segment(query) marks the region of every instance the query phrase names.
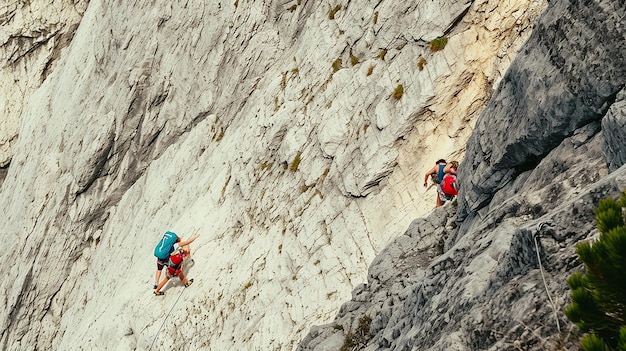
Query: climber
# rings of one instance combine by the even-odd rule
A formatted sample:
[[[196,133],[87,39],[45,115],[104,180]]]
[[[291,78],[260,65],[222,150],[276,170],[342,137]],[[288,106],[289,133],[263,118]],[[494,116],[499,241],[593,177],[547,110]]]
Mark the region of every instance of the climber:
[[[446,165],[446,161],[443,159],[441,159],[437,161],[435,166],[428,171],[425,175],[424,182],[424,187],[427,187],[429,177],[438,185],[441,181],[443,177],[443,169],[444,169]]]
[[[189,286],[193,283],[193,279],[187,280],[182,270],[183,269],[183,265],[189,258],[191,254],[187,245],[187,249],[183,248],[178,249],[173,252],[169,259],[167,264],[168,268],[166,272],[166,276],[163,281],[161,281],[154,292],[155,296],[161,296],[165,294],[161,290],[169,280],[172,277],[178,276],[185,288]]]
[[[442,206],[446,201],[451,199],[454,195],[450,194],[446,194],[442,189],[441,185],[443,182],[446,175],[449,175],[455,178],[448,179],[448,182],[451,182],[452,180],[456,181],[456,171],[459,165],[457,161],[453,161],[449,163],[446,163],[445,159],[441,159],[436,162],[436,165],[432,168],[425,174],[424,183],[425,188],[428,184],[428,179],[430,176],[435,183],[437,187],[437,194],[436,207]]]
[[[186,241],[182,241],[175,233],[168,231],[164,235],[155,248],[155,252],[154,253],[157,258],[157,269],[153,288],[157,290],[162,270],[168,263],[171,253],[182,248],[190,254],[189,244],[199,237],[199,234],[196,234]]]
[[[440,185],[441,190],[443,194],[447,195],[447,200],[450,200],[452,196],[453,197],[457,195],[458,195],[458,189],[456,175],[454,174],[449,173],[444,176],[442,183]]]

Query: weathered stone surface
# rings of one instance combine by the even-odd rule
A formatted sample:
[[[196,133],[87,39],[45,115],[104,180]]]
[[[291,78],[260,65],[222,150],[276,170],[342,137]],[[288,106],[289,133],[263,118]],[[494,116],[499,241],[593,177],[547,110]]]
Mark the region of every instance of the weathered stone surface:
[[[522,224],[546,211],[541,202],[546,191],[556,207],[607,174],[600,152],[600,124],[596,120],[567,133],[547,151],[556,154],[536,171],[521,170],[520,175],[493,195],[494,200],[457,229],[453,207],[438,209],[432,217],[415,220],[434,208],[434,188],[422,188],[423,174],[437,158],[462,159],[475,120],[500,82],[545,6],[544,1],[345,2],[331,18],[329,3],[245,1],[221,2],[90,2],[73,37],[40,82],[24,94],[30,103],[7,114],[20,129],[6,134],[13,140],[0,195],[0,207],[5,215],[0,243],[5,249],[0,258],[16,264],[1,266],[0,347],[8,349],[137,349],[162,348],[274,350],[293,350],[312,325],[330,322],[352,291],[355,298],[341,309],[343,331],[357,328],[362,314],[371,315],[375,342],[451,349],[477,345],[495,346],[489,327],[512,328],[495,320],[499,313],[520,314],[529,308],[523,300],[513,312],[495,299],[490,306],[482,294],[490,285],[505,284],[498,291],[526,297],[543,317],[551,315],[540,303],[540,287],[535,284],[518,288],[500,280],[508,269],[525,274],[524,264],[534,264]],[[196,230],[203,234],[193,245],[195,262],[187,271],[196,282],[188,290],[173,281],[160,301],[150,293],[155,268],[152,247],[167,228],[187,237]],[[562,176],[561,192],[546,170],[571,161],[577,166]],[[427,324],[416,326],[396,306],[407,306],[414,317],[435,316]],[[330,332],[316,347],[337,347],[344,336]],[[449,41],[442,51],[431,51],[428,41],[444,35]],[[586,221],[592,200],[573,205]],[[42,71],[25,66],[27,78],[40,77]],[[463,291],[459,306],[446,307],[448,295],[452,301]],[[458,317],[466,310],[483,324]],[[391,95],[400,84],[405,92],[399,100]],[[485,325],[477,335],[467,334],[473,325]],[[2,80],[15,73],[3,67]],[[432,328],[443,321],[451,327]],[[530,332],[518,340],[533,340]]]
[[[459,203],[459,217],[463,219],[488,204],[494,192],[526,170],[534,167],[540,159],[578,128],[593,121],[600,120],[614,101],[626,78],[625,53],[623,48],[626,43],[626,28],[623,24],[622,6],[616,1],[558,1],[550,4],[533,33],[503,79],[485,111],[476,123],[474,134],[468,141],[466,156],[460,170],[465,176],[462,186],[462,196]]]
[[[458,208],[449,205],[435,211],[425,219],[414,221],[405,234],[399,237],[373,261],[367,283],[354,290],[352,300],[344,304],[333,323],[313,328],[298,346],[300,350],[320,350],[326,340],[334,339],[336,345],[352,344],[363,350],[544,350],[577,348],[579,335],[575,326],[561,312],[569,304],[568,276],[582,268],[575,254],[576,243],[597,237],[593,212],[601,198],[619,196],[626,187],[626,167],[615,169],[623,131],[616,127],[620,124],[624,66],[624,41],[623,12],[618,2],[551,2],[521,54],[516,59],[480,118],[468,143],[466,156],[459,171],[463,176]],[[455,226],[442,228],[432,225],[443,218],[456,219]],[[361,323],[371,320],[365,329]],[[607,41],[601,39],[608,30]]]
[[[455,219],[456,206],[449,205],[438,209],[425,219],[415,220],[405,234],[397,238],[373,261],[367,283],[354,290],[352,300],[345,303],[334,321],[327,325],[314,327],[300,344],[299,350],[323,350],[330,339],[341,348],[349,338],[363,350],[523,350],[576,349],[580,334],[561,312],[569,302],[569,291],[565,282],[571,273],[582,268],[575,254],[575,245],[584,240],[590,240],[598,234],[593,216],[599,200],[608,196],[617,197],[626,187],[626,168],[622,167],[609,175],[601,151],[603,139],[596,122],[596,127],[584,127],[545,156],[535,168],[525,172],[497,192],[490,206],[483,208],[462,236],[451,220],[448,226],[443,226],[443,218]],[[365,318],[371,319],[364,336],[359,338],[360,321]],[[553,173],[554,167],[561,167],[558,176]]]
[[[626,90],[622,90],[616,97],[616,101],[611,106],[605,117],[602,120],[602,127],[606,142],[603,146],[603,152],[605,153],[610,172],[613,171],[626,164]]]
[[[50,0],[42,1],[35,0],[31,1],[7,1],[0,6],[0,55],[3,59],[0,65],[0,84],[3,88],[0,92],[0,148],[0,185],[4,177],[4,171],[12,159],[21,121],[21,115],[33,91],[39,87],[49,74],[54,71],[63,52],[70,43],[86,8],[88,1]]]

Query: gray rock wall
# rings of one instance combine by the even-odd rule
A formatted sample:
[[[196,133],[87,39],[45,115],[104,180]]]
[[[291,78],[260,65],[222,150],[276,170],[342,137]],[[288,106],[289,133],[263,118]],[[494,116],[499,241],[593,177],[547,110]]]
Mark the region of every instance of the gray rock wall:
[[[621,156],[625,150],[623,120],[624,48],[623,4],[617,1],[583,2],[560,1],[550,3],[523,50],[513,63],[479,119],[467,145],[467,152],[459,171],[462,184],[458,204],[447,205],[423,219],[416,219],[406,231],[377,256],[369,269],[368,282],[355,289],[351,300],[345,303],[333,322],[312,328],[299,346],[300,350],[333,350],[345,347],[355,350],[537,350],[576,349],[580,335],[575,325],[567,320],[562,311],[570,302],[566,280],[572,273],[582,269],[575,252],[576,243],[598,237],[593,214],[599,201],[607,197],[618,197],[626,188],[626,172]]]
[[[390,240],[404,232],[414,218],[433,209],[434,187],[422,187],[423,174],[438,157],[461,157],[475,120],[529,33],[546,1],[463,1],[357,2],[184,1],[128,2],[103,0],[86,3],[33,1],[12,2],[2,20],[10,22],[11,33],[1,32],[3,40],[15,33],[24,40],[1,42],[3,52],[17,51],[20,61],[0,67],[1,83],[20,79],[20,84],[3,84],[3,92],[18,104],[2,111],[11,128],[0,128],[0,208],[3,214],[0,260],[14,263],[0,267],[0,349],[148,349],[152,347],[205,349],[292,350],[309,326],[330,320],[356,285],[366,281],[368,265]],[[159,301],[152,294],[155,266],[152,250],[165,229],[187,236],[198,230],[202,236],[193,244],[195,264],[187,271],[196,281],[191,289],[181,289],[179,282],[168,284],[165,297]],[[449,41],[443,50],[431,50],[430,40],[444,35]],[[41,33],[20,15],[34,22],[50,22]],[[184,291],[177,309],[170,307]],[[159,329],[166,318],[172,327]],[[392,94],[401,85],[402,97]]]
[[[626,90],[622,90],[616,97],[616,101],[611,106],[605,117],[602,120],[602,128],[605,138],[605,143],[602,147],[609,166],[609,171],[614,171],[626,163],[626,151],[624,147],[626,144]]]
[[[28,102],[29,97],[56,68],[60,58],[71,42],[87,5],[87,1],[69,1],[65,0],[35,1],[5,1],[0,8],[0,55],[3,59],[0,65],[0,84],[3,88],[0,92],[0,168],[0,186],[13,156],[21,122],[21,114]]]
[[[514,179],[522,172],[533,167],[552,149],[581,126],[601,119],[615,101],[626,80],[625,53],[623,49],[626,39],[626,29],[623,24],[623,11],[618,1],[558,1],[550,4],[524,48],[503,79],[485,111],[477,121],[473,135],[468,141],[466,157],[460,168],[463,178],[459,207],[459,219],[463,218],[476,212],[491,200],[495,191]]]
[[[446,205],[424,219],[416,219],[404,234],[391,243],[374,261],[370,268],[367,283],[354,290],[352,300],[345,303],[333,323],[312,328],[300,345],[300,350],[340,349],[352,337],[358,350],[531,350],[576,349],[580,334],[561,312],[570,302],[566,279],[581,267],[574,250],[578,242],[594,238],[598,233],[595,227],[594,212],[599,200],[608,196],[617,197],[626,187],[626,168],[622,167],[608,176],[601,148],[603,139],[598,122],[579,130],[546,155],[534,169],[522,173],[516,180],[497,192],[491,205],[482,210],[464,235],[460,235],[462,228],[456,226],[456,205]],[[366,317],[371,320],[362,336],[353,336],[361,330],[360,323]],[[562,173],[554,177],[551,170],[556,166],[563,166]]]

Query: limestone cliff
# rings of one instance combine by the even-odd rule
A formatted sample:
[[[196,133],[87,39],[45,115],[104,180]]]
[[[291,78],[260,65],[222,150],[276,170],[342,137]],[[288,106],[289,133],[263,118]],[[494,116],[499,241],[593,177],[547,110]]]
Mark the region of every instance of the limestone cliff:
[[[0,94],[0,112],[3,116],[0,120],[0,183],[3,179],[6,169],[14,153],[13,149],[16,143],[20,124],[20,117],[27,99],[56,67],[62,54],[70,43],[86,8],[86,1],[71,1],[55,0],[53,1],[6,1],[0,8],[0,55],[3,59],[0,65],[0,83],[3,88]]]
[[[422,237],[418,250],[428,251],[429,257],[416,259],[423,269],[407,279],[427,288],[424,296],[403,294],[415,313],[432,316],[432,300],[443,302],[456,291],[468,290],[467,303],[488,284],[507,286],[508,266],[517,263],[513,242],[522,246],[527,234],[509,235],[502,219],[512,216],[511,229],[532,212],[545,213],[550,209],[536,206],[551,178],[534,172],[543,157],[557,150],[561,158],[592,159],[560,176],[569,186],[552,199],[575,204],[574,194],[599,181],[607,187],[594,198],[616,191],[605,165],[617,170],[624,159],[619,130],[603,138],[597,130],[624,123],[618,100],[620,50],[600,45],[585,52],[584,60],[617,73],[611,84],[591,84],[583,96],[570,98],[573,104],[594,100],[572,123],[554,121],[553,128],[569,127],[528,141],[544,149],[525,153],[507,163],[520,143],[506,133],[523,124],[505,119],[519,99],[505,99],[511,91],[520,94],[511,77],[525,77],[527,86],[545,85],[545,101],[526,118],[536,120],[543,111],[558,111],[562,90],[577,82],[579,67],[552,47],[554,71],[566,73],[558,85],[533,73],[531,62],[547,53],[537,42],[525,44],[537,20],[547,4],[534,1],[486,1],[330,2],[294,1],[169,2],[64,1],[49,7],[45,1],[14,2],[2,9],[2,51],[9,59],[1,68],[3,125],[1,139],[0,207],[4,214],[1,259],[12,264],[3,265],[0,348],[6,349],[204,349],[293,350],[313,325],[330,322],[355,287],[373,277],[398,275],[381,262],[405,259],[392,251],[400,239]],[[173,281],[162,299],[151,295],[155,266],[152,248],[166,229],[187,237],[196,231],[202,235],[193,245],[194,264],[186,268],[195,285],[186,290]],[[434,217],[453,210],[449,206],[434,212],[428,220],[414,220],[433,211],[434,189],[422,187],[423,173],[439,157],[463,159],[462,174],[467,175],[459,201],[459,226]],[[411,316],[393,315],[401,324],[387,323],[388,311],[375,317],[374,339],[382,347],[415,345],[416,335],[434,335],[423,346],[439,345],[448,329],[458,335],[458,348],[472,347],[454,322],[449,329],[407,324]],[[573,11],[583,4],[556,2],[543,16],[542,33],[553,31],[580,44],[594,37],[594,28],[574,23],[566,36],[556,9]],[[604,23],[616,22],[611,39],[624,39],[616,3],[599,3],[592,13],[605,14]],[[437,271],[469,261],[497,276],[460,270],[435,280]],[[475,321],[444,313],[436,318],[489,328],[498,315],[483,315]],[[491,236],[482,226],[503,231],[496,251],[488,250]],[[503,339],[484,332],[475,341],[486,348]],[[587,236],[588,215],[580,217],[580,229],[568,241]],[[609,66],[602,67],[603,47],[613,56]],[[489,101],[489,108],[474,132],[474,123]],[[504,180],[501,188],[486,180],[494,175]],[[422,221],[433,223],[433,230],[421,229],[413,234]],[[617,156],[602,160],[599,149]],[[522,46],[525,60],[514,60]],[[501,206],[515,192],[520,198]],[[480,143],[504,139],[506,145]],[[462,278],[451,288],[449,276]],[[537,179],[528,191],[523,181]],[[430,46],[437,38],[446,45]],[[611,105],[611,118],[602,118]],[[509,175],[506,165],[517,169]]]
[[[523,49],[512,64],[477,123],[467,145],[467,153],[459,170],[462,180],[458,206],[447,206],[422,219],[416,219],[404,234],[387,246],[371,265],[367,283],[354,290],[352,300],[344,304],[335,321],[312,329],[300,346],[299,350],[329,350],[348,345],[354,350],[570,350],[578,348],[579,331],[561,312],[570,302],[566,279],[581,267],[575,252],[576,243],[596,237],[594,211],[600,199],[619,196],[626,186],[624,113],[626,72],[624,50],[626,43],[623,3],[615,1],[582,2],[556,1],[549,4]]]

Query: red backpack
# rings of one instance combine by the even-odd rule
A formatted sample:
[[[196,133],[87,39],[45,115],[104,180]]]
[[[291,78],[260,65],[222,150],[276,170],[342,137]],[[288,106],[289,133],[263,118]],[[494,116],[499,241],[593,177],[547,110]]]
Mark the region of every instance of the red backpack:
[[[457,184],[456,183],[456,176],[451,174],[446,174],[444,177],[442,182],[440,186],[443,192],[448,195],[455,196],[458,194]]]
[[[181,265],[183,261],[184,258],[182,250],[170,256],[168,264],[168,269],[170,274],[178,274],[180,273]]]

